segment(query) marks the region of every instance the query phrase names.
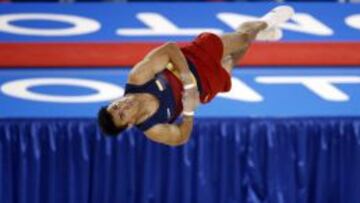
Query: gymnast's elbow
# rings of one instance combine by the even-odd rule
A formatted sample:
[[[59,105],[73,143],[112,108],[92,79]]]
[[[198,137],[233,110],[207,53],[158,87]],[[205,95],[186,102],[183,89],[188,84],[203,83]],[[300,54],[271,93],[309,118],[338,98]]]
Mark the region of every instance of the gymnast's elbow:
[[[167,142],[162,143],[164,144],[172,147],[176,147],[184,145],[187,143],[188,143],[189,139],[187,138],[185,139],[180,139],[175,141]]]

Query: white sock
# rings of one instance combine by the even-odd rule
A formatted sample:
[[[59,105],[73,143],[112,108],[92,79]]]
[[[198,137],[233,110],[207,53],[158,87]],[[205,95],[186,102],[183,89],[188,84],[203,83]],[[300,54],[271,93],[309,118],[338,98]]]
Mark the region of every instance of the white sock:
[[[289,6],[278,6],[273,9],[268,13],[264,15],[261,19],[267,23],[268,27],[269,28],[273,27],[278,26],[283,23],[287,21],[293,16],[295,12],[293,8]]]

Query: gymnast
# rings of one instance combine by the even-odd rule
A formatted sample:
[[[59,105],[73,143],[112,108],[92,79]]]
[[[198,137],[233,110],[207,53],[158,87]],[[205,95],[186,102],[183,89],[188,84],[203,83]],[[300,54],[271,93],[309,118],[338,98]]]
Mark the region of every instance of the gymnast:
[[[291,18],[295,11],[290,6],[278,6],[258,20],[243,23],[232,33],[228,33],[220,36],[210,33],[202,33],[188,44],[180,46],[172,42],[168,42],[150,51],[129,73],[124,95],[120,98],[101,108],[98,114],[98,122],[105,135],[116,136],[128,128],[134,126],[141,130],[147,138],[159,143],[172,146],[182,145],[188,141],[192,131],[194,120],[194,111],[200,102],[204,104],[209,102],[215,97],[217,93],[229,91],[231,87],[231,73],[233,67],[244,55],[253,41],[260,38],[268,40],[277,39],[282,35],[279,26]]]

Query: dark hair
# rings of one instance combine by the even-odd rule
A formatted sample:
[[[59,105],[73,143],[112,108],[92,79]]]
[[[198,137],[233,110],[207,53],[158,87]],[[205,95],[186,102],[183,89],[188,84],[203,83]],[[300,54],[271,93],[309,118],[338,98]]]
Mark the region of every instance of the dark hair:
[[[112,115],[108,112],[106,107],[104,106],[99,110],[98,115],[98,123],[103,133],[110,136],[116,136],[118,135],[125,130],[126,130],[127,126],[125,126],[117,127],[113,121],[113,119]]]

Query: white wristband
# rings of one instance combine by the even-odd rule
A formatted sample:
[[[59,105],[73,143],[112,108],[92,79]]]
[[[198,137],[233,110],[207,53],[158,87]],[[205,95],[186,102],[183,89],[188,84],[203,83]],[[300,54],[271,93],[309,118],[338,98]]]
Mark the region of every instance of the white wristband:
[[[195,112],[194,114],[194,111],[188,112],[190,111],[183,111],[182,115],[183,114],[185,116],[194,116]]]
[[[189,84],[184,85],[184,89],[187,90],[191,89],[196,87],[197,86],[193,83]]]

